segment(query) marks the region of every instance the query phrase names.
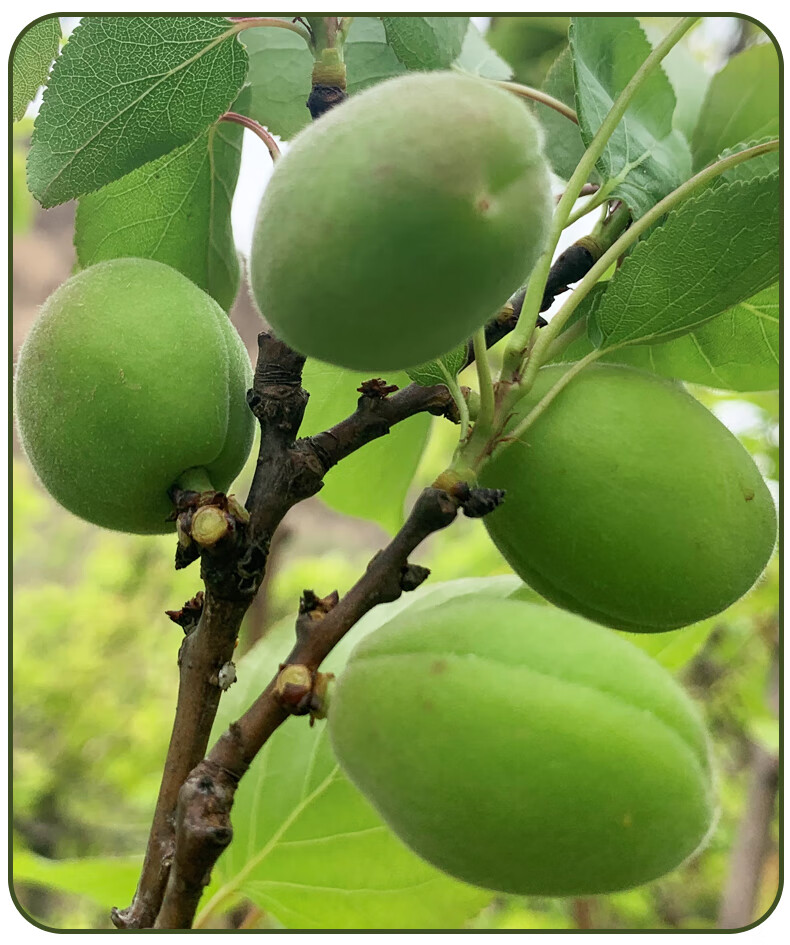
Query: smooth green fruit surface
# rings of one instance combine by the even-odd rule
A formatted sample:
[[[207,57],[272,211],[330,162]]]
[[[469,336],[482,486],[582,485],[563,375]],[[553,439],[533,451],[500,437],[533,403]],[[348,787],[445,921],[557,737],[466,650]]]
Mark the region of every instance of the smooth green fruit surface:
[[[424,73],[398,77],[382,83],[335,108],[297,136],[275,170],[259,208],[250,261],[253,295],[264,317],[283,340],[302,353],[352,369],[392,370],[415,366],[446,352],[479,329],[523,282],[543,248],[552,211],[548,170],[541,151],[539,127],[522,101],[480,80],[451,73]]]
[[[520,439],[509,446],[481,471],[482,484],[508,490],[504,504],[484,519],[488,532],[512,568],[533,588],[555,604],[614,628],[638,632],[674,630],[718,613],[745,594],[763,571],[775,544],[776,514],[772,497],[748,452],[714,415],[677,384],[619,365],[592,365],[575,377]],[[543,368],[530,395],[517,407],[516,424],[569,367],[562,365]]]
[[[39,478],[54,498],[73,513],[103,527],[139,533],[171,532],[174,524],[166,521],[173,507],[166,491],[189,469],[204,468],[214,488],[225,491],[244,464],[252,443],[254,420],[244,400],[251,377],[250,361],[241,339],[218,304],[183,275],[161,263],[140,259],[118,259],[97,264],[70,278],[46,301],[20,353],[16,379],[16,415],[23,446]]]
[[[703,840],[714,816],[706,732],[692,703],[665,670],[623,638],[579,617],[543,605],[471,596],[411,615],[407,612],[359,643],[337,683],[328,714],[332,744],[342,767],[395,831],[416,852],[445,871],[471,883],[511,893],[556,896],[597,894],[645,883],[677,867]]]

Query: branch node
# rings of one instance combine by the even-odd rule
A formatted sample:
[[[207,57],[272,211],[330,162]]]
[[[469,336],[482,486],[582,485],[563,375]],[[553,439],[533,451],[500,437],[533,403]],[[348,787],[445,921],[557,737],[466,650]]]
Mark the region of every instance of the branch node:
[[[429,569],[415,564],[408,563],[401,569],[400,580],[400,587],[405,592],[413,591],[425,581],[431,573]]]
[[[357,391],[362,394],[364,398],[383,399],[395,392],[399,389],[397,385],[388,385],[384,379],[380,378],[373,378],[363,382]]]
[[[174,622],[183,628],[185,634],[190,633],[197,625],[203,610],[205,596],[203,591],[199,591],[194,597],[184,603],[181,609],[165,611],[165,614]]]
[[[200,557],[200,551],[198,546],[190,542],[189,546],[184,546],[179,540],[175,554],[175,569],[180,570],[187,567]]]
[[[332,108],[346,100],[347,96],[346,92],[337,86],[329,85],[315,84],[312,88],[306,103],[306,106],[310,112],[312,120],[316,120]]]
[[[337,590],[335,590],[325,597],[320,599],[313,590],[305,589],[299,603],[299,615],[309,615],[313,619],[320,619],[332,610],[337,604],[339,600],[339,595]]]
[[[465,516],[471,518],[480,518],[495,510],[504,500],[506,494],[505,490],[484,488],[480,487],[471,488],[465,483],[460,483],[455,490]]]
[[[279,673],[275,683],[275,694],[280,703],[290,714],[297,715],[309,714],[310,709],[310,698],[312,693],[314,678],[314,673],[304,664],[281,664]]]

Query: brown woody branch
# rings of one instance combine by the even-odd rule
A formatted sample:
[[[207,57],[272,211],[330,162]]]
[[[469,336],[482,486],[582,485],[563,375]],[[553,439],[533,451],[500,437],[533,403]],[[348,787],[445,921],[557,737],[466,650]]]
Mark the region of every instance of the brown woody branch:
[[[300,386],[304,358],[268,333],[259,335],[259,355],[249,403],[261,426],[261,442],[255,474],[246,505],[251,517],[230,549],[227,544],[202,554],[202,575],[206,584],[205,603],[197,626],[187,634],[179,655],[180,677],[176,715],[139,886],[128,909],[112,909],[112,920],[118,928],[151,928],[161,909],[166,886],[169,891],[168,912],[191,909],[189,890],[195,891],[195,876],[190,877],[184,863],[168,887],[168,878],[177,846],[176,831],[189,833],[185,842],[191,850],[197,830],[205,828],[205,800],[193,804],[183,800],[175,817],[180,788],[202,797],[206,783],[219,790],[226,776],[214,772],[209,783],[199,771],[216,763],[204,757],[222,689],[217,684],[218,671],[231,659],[241,621],[262,580],[271,539],[289,508],[320,490],[326,471],[367,443],[386,434],[397,423],[423,412],[454,418],[454,404],[446,386],[423,387],[414,383],[398,391],[377,380],[363,383],[356,411],[333,427],[310,438],[295,440],[309,396]],[[486,327],[486,343],[489,348],[515,328],[525,296],[522,289]],[[277,720],[267,689],[255,705],[271,721]],[[347,611],[354,618],[341,635],[362,615],[360,601],[342,606],[334,620]],[[258,718],[252,729],[265,739],[270,734],[264,721]],[[245,741],[245,753],[257,741],[250,733]],[[558,272],[548,286],[563,280]],[[347,597],[359,591],[357,584]],[[470,349],[468,363],[474,360]]]
[[[190,928],[198,903],[216,860],[232,839],[230,813],[237,784],[269,737],[292,713],[277,689],[278,673],[245,714],[224,733],[205,759],[191,772],[180,791],[176,817],[175,850],[164,900],[154,927],[163,929]],[[404,525],[389,545],[371,560],[365,573],[346,595],[336,603],[330,597],[321,601],[323,606],[303,610],[297,621],[296,632],[297,640],[284,665],[303,666],[314,675],[324,658],[361,617],[380,603],[396,600],[404,590],[414,589],[429,573],[408,563],[408,556],[430,534],[449,525],[456,517],[460,502],[442,490],[428,487],[420,496]]]
[[[240,721],[223,736],[207,758],[202,762],[219,702],[219,671],[230,661],[241,622],[262,581],[272,537],[289,508],[320,490],[323,476],[336,463],[370,441],[388,433],[393,425],[421,412],[453,417],[454,405],[446,386],[427,388],[414,384],[393,393],[374,382],[363,385],[356,412],[329,430],[305,440],[295,441],[309,395],[300,387],[304,358],[265,332],[259,336],[259,355],[249,405],[261,425],[261,441],[256,470],[246,505],[250,519],[212,549],[202,548],[201,571],[207,590],[170,616],[184,627],[186,636],[179,653],[180,680],[176,714],[141,877],[133,902],[126,910],[112,909],[112,922],[120,928],[189,927],[212,865],[233,836],[228,819],[237,782],[265,740],[287,716],[269,686]],[[398,536],[371,562],[365,575],[316,627],[297,626],[297,644],[288,660],[316,667],[351,626],[371,607],[417,585],[428,574],[407,566],[406,557],[429,533],[450,523],[466,499],[466,514],[484,514],[502,495],[451,497],[437,489],[425,490]],[[307,107],[314,119],[347,98],[342,84],[323,85],[316,74]],[[515,327],[525,295],[519,293],[485,329],[489,348]],[[246,25],[278,25],[302,32],[300,26],[270,19],[243,18]],[[264,140],[274,160],[278,154],[274,140],[256,124],[250,126]],[[247,124],[245,117],[230,113],[225,118]],[[337,21],[328,32],[328,45],[333,43]],[[309,26],[305,31],[310,45],[316,40]]]
[[[294,505],[320,491],[326,471],[373,439],[386,435],[395,424],[423,412],[452,417],[455,408],[446,386],[423,387],[415,383],[395,392],[375,380],[362,385],[356,411],[330,429],[307,439],[295,440],[309,396],[301,387],[301,373],[305,358],[265,331],[259,337],[259,355],[248,401],[261,426],[261,440],[256,470],[246,504],[250,517],[242,538],[229,553],[227,547],[202,555],[202,575],[206,583],[205,604],[197,627],[186,636],[179,655],[180,677],[176,715],[141,876],[132,904],[124,910],[112,909],[112,920],[118,928],[151,928],[160,911],[176,846],[176,806],[182,784],[198,791],[203,781],[189,776],[205,755],[221,692],[215,681],[219,670],[231,658],[242,619],[262,581],[271,540],[284,515]],[[523,294],[486,326],[486,340],[489,347],[515,327],[523,300]],[[171,902],[180,888],[195,888],[182,871],[171,887]],[[182,805],[178,829],[187,829],[192,820],[185,812],[189,805]]]
[[[202,550],[201,572],[206,588],[203,606],[196,626],[190,624],[179,654],[180,678],[176,714],[140,880],[132,904],[125,910],[112,909],[112,920],[118,928],[152,928],[159,913],[175,849],[175,814],[179,791],[190,773],[204,757],[221,694],[218,672],[231,660],[240,624],[262,580],[271,536],[289,507],[320,489],[321,468],[305,471],[293,461],[293,444],[309,395],[300,387],[303,358],[269,336],[262,336],[256,374],[248,400],[261,425],[261,452],[248,503],[255,510],[232,543],[222,542],[217,548]]]
[[[249,403],[261,426],[261,441],[256,470],[246,505],[251,516],[230,547],[226,541],[214,550],[203,549],[201,564],[206,590],[199,618],[187,606],[178,613],[188,631],[179,654],[180,679],[176,715],[140,880],[130,907],[112,910],[112,920],[118,928],[151,928],[160,910],[176,845],[176,806],[181,786],[205,755],[221,692],[217,682],[220,669],[231,660],[240,624],[262,580],[272,537],[289,508],[320,490],[324,474],[340,460],[373,439],[386,434],[392,425],[425,410],[439,414],[453,408],[451,399],[445,387],[425,388],[413,385],[388,397],[375,382],[364,385],[356,412],[330,430],[311,439],[295,440],[309,396],[300,386],[304,358],[268,333],[259,335],[259,355]]]

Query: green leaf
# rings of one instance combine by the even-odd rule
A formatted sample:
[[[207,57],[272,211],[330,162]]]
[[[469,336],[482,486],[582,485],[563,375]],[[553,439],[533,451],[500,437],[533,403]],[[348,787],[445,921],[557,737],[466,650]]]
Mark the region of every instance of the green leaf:
[[[719,389],[746,392],[778,389],[780,378],[779,362],[781,346],[779,320],[780,298],[777,283],[723,313],[701,324],[680,337],[653,345],[631,345],[604,356],[601,360],[627,364],[662,376]],[[561,360],[573,361],[580,359],[593,349],[586,337],[573,344],[563,354]]]
[[[354,17],[343,50],[343,54],[347,72],[347,91],[350,95],[406,71],[405,66],[399,61],[392,48],[387,42],[384,26],[378,17]]]
[[[714,76],[708,89],[700,119],[693,136],[692,150],[695,170],[708,165],[723,151],[739,142],[777,136],[779,132],[779,96],[780,84],[778,54],[771,43],[754,45],[734,56],[721,71]]]
[[[462,49],[454,64],[457,67],[472,74],[495,80],[510,80],[513,76],[513,70],[510,65],[495,52],[487,42],[475,25],[470,21],[463,43]]]
[[[778,174],[759,179],[722,184],[692,196],[669,214],[664,223],[636,245],[608,287],[590,323],[590,337],[597,347],[656,339],[681,334],[776,283],[780,272],[779,233],[780,211]]]
[[[328,473],[319,497],[336,511],[374,521],[393,534],[402,524],[405,499],[427,439],[430,422],[428,415],[419,415],[394,426],[390,433],[367,444]],[[337,423],[354,410],[360,395],[357,389],[365,378],[363,374],[309,359],[303,373],[303,386],[311,393],[302,427],[303,435],[313,435]],[[387,378],[388,383],[404,386],[410,382],[405,374],[397,373]]]
[[[672,123],[690,141],[697,124],[711,77],[703,64],[693,53],[688,42],[689,33],[669,51],[662,61],[662,66],[673,88],[677,101]],[[654,46],[666,35],[667,30],[643,17],[640,21],[647,37]]]
[[[249,59],[248,81],[252,92],[246,114],[283,139],[290,139],[312,120],[306,104],[312,85],[313,56],[302,38],[290,30],[268,27],[246,29],[242,35]]]
[[[428,387],[440,384],[447,384],[447,375],[454,379],[466,365],[467,357],[467,345],[463,343],[438,359],[426,363],[406,371],[407,374],[412,381],[422,386]]]
[[[459,16],[443,17],[414,17],[400,16],[390,17],[384,16],[382,20],[386,31],[387,40],[398,58],[408,69],[417,70],[441,69],[449,67],[461,52],[469,21],[468,17]]]
[[[671,124],[676,105],[675,94],[665,73],[659,65],[645,80],[607,144],[596,166],[605,180],[617,179],[612,195],[622,198],[637,219],[690,176],[691,161],[687,141]],[[570,39],[574,68],[577,109],[582,137],[586,146],[590,143],[616,99],[649,54],[651,47],[637,21],[631,17],[576,17],[571,22]]]
[[[228,906],[237,896],[247,897],[291,929],[455,929],[479,911],[494,894],[460,883],[416,857],[387,827],[370,804],[345,777],[334,759],[324,722],[311,729],[305,719],[291,719],[270,738],[240,784],[232,811],[236,838],[215,867],[216,893],[203,906],[202,917]],[[393,604],[378,607],[365,616],[335,649],[321,668],[338,674],[355,643],[410,606],[432,606],[458,594],[489,591],[497,596],[506,596],[518,579],[507,578],[451,582],[409,594]],[[290,649],[294,632],[290,621],[271,632],[239,662],[239,681],[223,698],[214,731],[215,737],[246,709]]]
[[[768,176],[772,174],[778,174],[780,167],[779,151],[775,150],[754,157],[728,169],[713,181],[712,186],[719,186],[724,182],[731,182],[739,180],[747,181]],[[746,141],[726,149],[717,158],[723,159],[733,154],[741,152],[759,144],[774,140],[772,137],[762,139]]]
[[[239,288],[240,273],[231,224],[231,205],[239,170],[242,139],[242,126],[221,121],[190,143],[136,170],[96,192],[79,199],[75,228],[75,243],[79,265],[86,267],[103,260],[129,256],[154,259],[177,269],[210,294],[228,311]]]
[[[537,104],[534,111],[545,131],[544,146],[546,155],[555,173],[564,180],[569,180],[586,148],[578,125],[553,109]],[[566,47],[556,59],[549,70],[543,85],[543,90],[572,108],[576,108],[573,63],[570,49]],[[600,179],[596,170],[591,178],[595,183]]]
[[[13,857],[14,883],[28,883],[60,892],[85,896],[93,900],[106,909],[130,901],[136,887],[143,859],[138,856],[114,857],[98,857],[55,860],[37,856],[27,851],[15,851]]]
[[[28,106],[35,96],[40,86],[46,82],[51,64],[58,53],[61,35],[60,21],[58,17],[46,17],[26,28],[20,36],[13,52],[12,81],[12,113],[14,121],[18,121],[23,117]]]
[[[28,181],[32,193],[45,208],[93,191],[172,150],[195,139],[227,109],[243,85],[247,67],[247,56],[228,21],[221,17],[193,16],[111,17],[87,15],[75,29],[54,67],[35,127],[28,164]]]

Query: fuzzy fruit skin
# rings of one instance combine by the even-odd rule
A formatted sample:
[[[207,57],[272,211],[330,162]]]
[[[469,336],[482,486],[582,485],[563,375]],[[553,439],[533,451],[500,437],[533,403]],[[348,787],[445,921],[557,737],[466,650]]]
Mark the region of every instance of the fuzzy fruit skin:
[[[341,766],[394,830],[415,852],[450,874],[477,885],[515,894],[557,896],[592,895],[643,884],[675,868],[702,843],[714,814],[707,736],[694,706],[673,679],[653,660],[611,631],[554,608],[517,601],[470,596],[411,615],[406,612],[358,644],[336,685],[328,718],[332,743]]]
[[[592,365],[571,380],[520,440],[510,445],[481,471],[482,484],[508,490],[504,505],[483,520],[493,540],[515,572],[534,589],[556,605],[615,628],[636,632],[669,631],[719,613],[749,590],[764,569],[774,547],[777,514],[770,494],[750,455],[714,415],[677,384],[622,365]],[[542,369],[531,393],[517,407],[516,423],[569,367],[560,365]]]
[[[204,467],[215,489],[225,490],[241,469],[251,447],[255,421],[244,400],[252,369],[241,339],[218,304],[178,271],[155,261],[129,258],[99,263],[72,277],[47,299],[20,353],[15,386],[17,420],[23,446],[42,484],[58,502],[83,519],[108,528],[143,534],[172,532],[174,524],[166,520],[173,507],[166,491],[189,469]]]
[[[260,206],[251,253],[251,285],[257,305],[278,336],[301,353],[352,369],[394,370],[417,365],[448,351],[485,323],[523,282],[543,248],[552,212],[548,171],[541,149],[539,128],[523,102],[479,79],[441,72],[401,76],[382,83],[335,108],[297,136],[275,170]]]

